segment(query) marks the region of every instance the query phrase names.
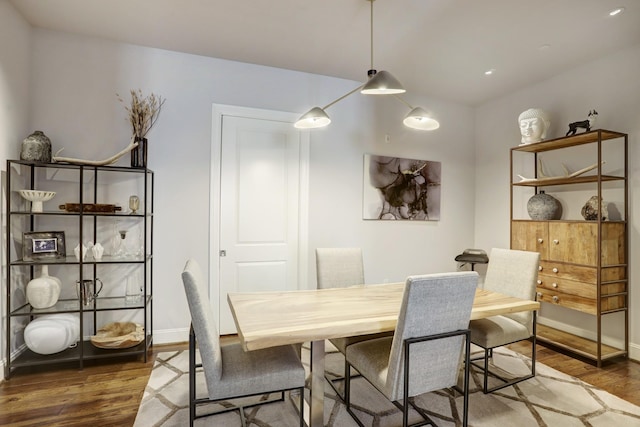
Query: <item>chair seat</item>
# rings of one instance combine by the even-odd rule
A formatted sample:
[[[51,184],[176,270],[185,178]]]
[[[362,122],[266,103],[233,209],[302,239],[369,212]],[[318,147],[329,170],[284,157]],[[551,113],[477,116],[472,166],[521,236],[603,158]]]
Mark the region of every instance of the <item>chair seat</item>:
[[[222,374],[213,390],[208,390],[210,399],[225,399],[257,393],[261,391],[282,390],[304,387],[305,383],[305,372],[300,360],[293,346],[274,347],[265,349],[245,352],[238,342],[221,346],[223,363]]]
[[[471,342],[484,348],[492,348],[512,343],[518,341],[527,339],[532,335],[526,326],[508,317],[498,315],[483,319],[475,320],[471,321],[469,327],[471,331]]]
[[[386,391],[387,376],[388,372],[390,354],[393,340],[392,336],[366,340],[350,345],[345,357],[348,363],[353,366],[357,366],[358,372],[380,391],[388,397],[388,391]]]
[[[393,336],[393,330],[388,332],[383,332],[375,334],[371,334],[354,336],[342,338],[334,338],[329,340],[342,354],[346,354],[346,350],[347,346],[364,341],[374,339]]]

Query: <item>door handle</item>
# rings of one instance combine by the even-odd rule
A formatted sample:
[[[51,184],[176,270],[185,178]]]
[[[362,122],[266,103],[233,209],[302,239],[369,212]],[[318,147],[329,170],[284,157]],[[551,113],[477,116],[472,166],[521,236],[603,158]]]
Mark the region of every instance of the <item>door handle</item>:
[[[222,257],[226,257],[226,250],[220,250],[219,252],[219,256]]]

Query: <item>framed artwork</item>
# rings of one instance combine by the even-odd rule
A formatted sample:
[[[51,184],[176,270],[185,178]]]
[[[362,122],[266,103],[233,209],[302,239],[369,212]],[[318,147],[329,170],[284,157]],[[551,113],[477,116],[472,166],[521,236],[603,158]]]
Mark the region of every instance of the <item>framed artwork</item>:
[[[364,161],[363,214],[363,219],[386,220],[401,220],[436,221],[440,219],[441,185],[441,163],[434,161],[411,159],[365,154]]]
[[[56,259],[66,257],[65,246],[65,235],[63,231],[53,231],[49,232],[27,232],[23,233],[23,261],[33,261],[43,259]]]

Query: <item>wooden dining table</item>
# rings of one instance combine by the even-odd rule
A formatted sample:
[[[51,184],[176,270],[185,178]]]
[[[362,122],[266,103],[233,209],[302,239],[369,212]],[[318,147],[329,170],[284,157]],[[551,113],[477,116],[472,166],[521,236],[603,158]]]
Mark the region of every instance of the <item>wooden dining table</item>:
[[[383,332],[395,330],[402,299],[405,282],[375,285],[363,285],[344,288],[266,292],[228,293],[228,301],[234,318],[241,344],[246,352],[270,347],[310,342],[310,390],[308,404],[304,407],[308,427],[323,426],[325,340],[328,339]],[[521,299],[482,289],[477,289],[470,320],[518,312],[539,310],[540,304],[535,301]]]

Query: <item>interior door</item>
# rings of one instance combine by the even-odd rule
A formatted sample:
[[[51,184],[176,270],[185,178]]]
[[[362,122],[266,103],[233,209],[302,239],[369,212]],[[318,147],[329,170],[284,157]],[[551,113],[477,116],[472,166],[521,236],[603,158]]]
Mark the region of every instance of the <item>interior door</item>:
[[[236,333],[236,329],[227,301],[227,292],[276,291],[298,289],[298,285],[300,164],[300,133],[290,123],[271,120],[229,116],[222,116],[220,182],[219,282],[220,332],[224,334]]]

